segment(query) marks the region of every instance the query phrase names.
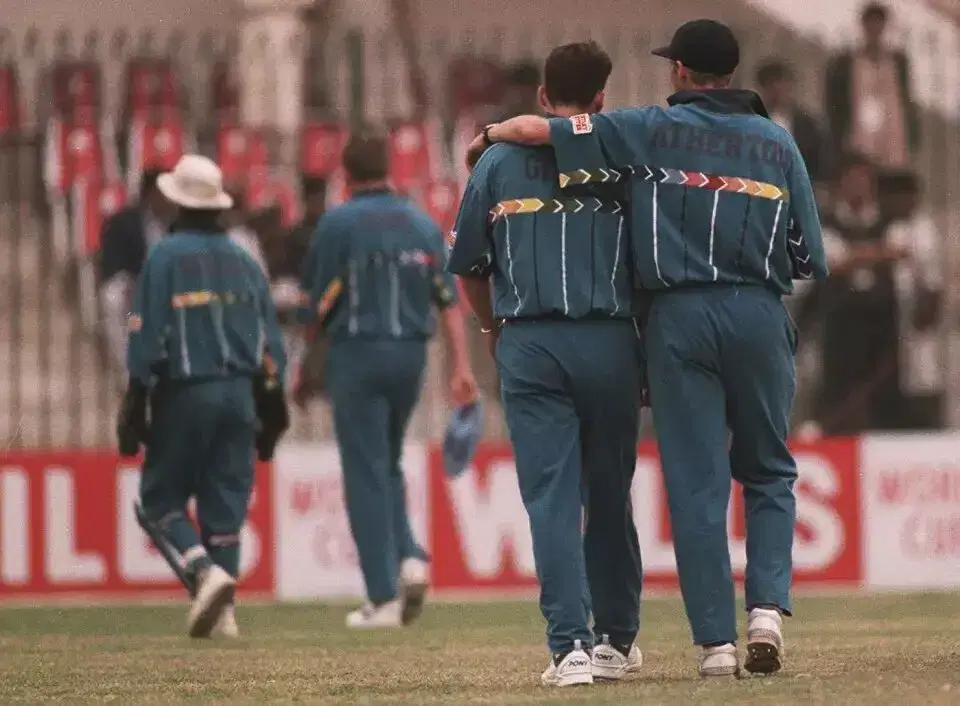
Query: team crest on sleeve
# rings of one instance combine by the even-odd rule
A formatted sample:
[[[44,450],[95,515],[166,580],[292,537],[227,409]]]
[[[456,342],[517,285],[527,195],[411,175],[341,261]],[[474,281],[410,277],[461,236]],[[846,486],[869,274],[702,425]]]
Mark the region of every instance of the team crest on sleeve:
[[[589,114],[584,113],[572,116],[570,119],[572,126],[573,134],[578,135],[588,134],[592,132],[593,128],[591,118]]]
[[[138,315],[132,314],[128,316],[127,324],[129,331],[135,333],[140,331],[142,327],[142,318]]]

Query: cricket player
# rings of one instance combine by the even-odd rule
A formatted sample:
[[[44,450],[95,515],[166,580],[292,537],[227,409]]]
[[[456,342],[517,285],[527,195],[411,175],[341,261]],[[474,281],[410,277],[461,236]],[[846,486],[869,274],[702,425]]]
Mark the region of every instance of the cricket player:
[[[702,677],[736,675],[739,670],[733,582],[727,542],[726,521],[732,475],[744,488],[747,534],[746,603],[748,612],[746,669],[768,674],[781,668],[783,615],[790,615],[791,555],[796,512],[793,488],[797,469],[786,442],[795,384],[795,331],[781,300],[796,278],[824,278],[827,274],[820,224],[809,177],[794,140],[770,119],[756,93],[728,88],[739,61],[739,45],[729,28],[715,21],[697,20],[679,27],[670,45],[653,53],[669,60],[674,92],[667,108],[651,107],[550,119],[524,115],[486,130],[485,140],[553,145],[564,185],[617,181],[629,185],[631,234],[638,284],[654,294],[644,339],[652,407],[671,516],[680,584],[695,643],[703,647],[699,671]],[[483,135],[473,145],[474,154],[483,150]]]
[[[267,461],[288,422],[282,388],[285,354],[268,284],[257,264],[225,235],[219,222],[221,212],[231,206],[231,198],[223,191],[221,171],[211,160],[195,155],[185,155],[171,172],[159,176],[158,188],[180,211],[171,234],[153,247],[138,280],[134,309],[130,316],[127,361],[130,379],[117,427],[120,452],[126,456],[136,455],[141,445],[147,448],[141,476],[138,519],[166,558],[179,561],[173,567],[194,596],[188,619],[190,637],[209,637],[216,626],[227,637],[238,636],[233,601],[240,560],[240,537],[254,480],[254,449]],[[195,499],[199,534],[185,512],[190,497]]]
[[[349,628],[392,628],[411,623],[421,612],[428,583],[428,556],[414,538],[409,522],[401,458],[406,430],[420,393],[427,356],[427,343],[435,327],[434,308],[438,309],[451,363],[450,396],[457,407],[475,400],[477,393],[465,342],[464,326],[452,277],[444,273],[445,255],[442,234],[427,214],[388,188],[388,156],[385,138],[376,134],[353,135],[344,149],[343,164],[352,196],[344,205],[326,212],[317,225],[303,270],[301,324],[322,326],[329,342],[326,377],[343,472],[346,507],[364,579],[367,603],[346,617]]]
[[[641,655],[636,646],[641,578],[639,546],[630,503],[630,490],[636,461],[639,385],[633,273],[621,188],[604,189],[588,187],[562,194],[553,149],[500,144],[489,147],[470,175],[456,223],[448,269],[460,277],[464,292],[490,341],[500,374],[503,406],[514,450],[521,494],[529,516],[551,660],[541,679],[546,686],[590,684],[595,678],[618,679],[640,667]],[[539,94],[543,110],[560,120],[601,110],[612,65],[609,56],[592,41],[558,47],[547,58]],[[584,571],[588,580],[589,596],[583,590]],[[590,600],[596,624],[590,627]]]

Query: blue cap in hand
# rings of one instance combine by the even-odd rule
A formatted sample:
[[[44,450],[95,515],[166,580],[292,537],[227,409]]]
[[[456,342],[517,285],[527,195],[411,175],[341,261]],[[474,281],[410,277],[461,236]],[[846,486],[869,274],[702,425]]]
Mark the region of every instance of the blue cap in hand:
[[[461,407],[454,411],[446,429],[443,441],[443,462],[446,475],[450,478],[456,478],[462,475],[473,461],[482,433],[483,424],[482,405],[478,400]]]

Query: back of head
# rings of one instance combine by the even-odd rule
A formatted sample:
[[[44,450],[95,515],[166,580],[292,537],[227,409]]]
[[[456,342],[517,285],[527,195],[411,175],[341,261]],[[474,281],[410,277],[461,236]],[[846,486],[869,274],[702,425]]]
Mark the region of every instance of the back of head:
[[[758,86],[765,89],[771,87],[779,82],[786,81],[794,81],[794,76],[792,71],[787,63],[779,59],[768,59],[758,65],[755,74],[755,79]]]
[[[543,98],[547,108],[560,106],[578,109],[582,112],[593,112],[602,108],[603,92],[612,70],[612,62],[608,54],[594,41],[567,44],[557,47],[549,55],[544,66]]]
[[[506,75],[507,84],[512,87],[534,89],[540,84],[540,73],[539,68],[534,62],[528,61],[521,61],[511,65],[507,68]]]
[[[343,166],[349,181],[354,185],[373,184],[387,181],[389,170],[389,161],[386,137],[380,133],[371,131],[364,131],[351,135],[344,149],[342,157]]]
[[[710,19],[697,19],[685,23],[676,30],[669,45],[653,49],[653,55],[671,60],[671,81],[675,90],[693,90],[709,88],[726,88],[731,84],[732,76],[740,61],[739,43],[731,29],[723,23]]]

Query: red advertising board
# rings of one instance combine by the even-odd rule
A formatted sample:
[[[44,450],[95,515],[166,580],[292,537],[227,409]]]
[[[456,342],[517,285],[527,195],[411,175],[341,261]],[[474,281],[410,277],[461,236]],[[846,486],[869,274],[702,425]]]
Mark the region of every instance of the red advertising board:
[[[178,593],[183,590],[137,524],[132,509],[138,494],[138,460],[122,459],[112,452],[86,451],[16,452],[0,454],[0,598],[60,594],[98,595],[119,597]],[[262,465],[258,471],[248,519],[242,534],[241,589],[246,594],[272,594],[275,581],[272,468]]]
[[[513,457],[508,445],[485,445],[480,449],[472,469],[455,481],[445,478],[439,449],[431,448],[428,461],[430,522],[429,530],[434,588],[456,590],[511,589],[535,586],[536,580],[528,519],[519,494]],[[794,550],[794,577],[797,584],[811,583],[858,586],[863,578],[860,535],[859,444],[856,439],[837,439],[793,447],[801,477],[797,484],[797,525]],[[636,476],[633,487],[634,516],[640,540],[645,585],[676,586],[676,572],[667,507],[656,451],[652,445],[642,445],[638,452]],[[729,520],[731,558],[737,575],[741,580],[746,557],[742,498],[737,488],[731,498]]]

